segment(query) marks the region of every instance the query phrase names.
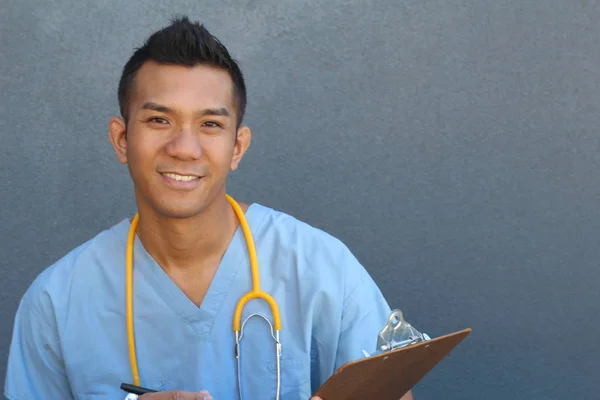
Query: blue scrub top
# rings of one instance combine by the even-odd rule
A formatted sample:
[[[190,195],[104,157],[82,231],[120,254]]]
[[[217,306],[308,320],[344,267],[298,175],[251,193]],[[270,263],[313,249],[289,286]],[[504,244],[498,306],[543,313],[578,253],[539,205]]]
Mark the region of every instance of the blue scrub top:
[[[125,258],[129,221],[125,219],[72,251],[37,277],[22,299],[16,315],[5,386],[5,395],[10,399],[120,399],[126,396],[119,386],[122,382],[133,383],[128,353],[125,304]],[[391,311],[375,283],[345,245],[335,238],[290,216],[255,203],[246,212],[257,250],[262,288],[273,296],[279,305],[282,321],[281,399],[308,399],[343,363],[362,358],[362,350],[374,352],[378,335]],[[201,305],[197,307],[173,282],[136,239],[134,251],[134,297],[135,331],[141,385],[160,391],[176,389],[190,391],[208,390],[216,400],[239,398],[232,319],[236,303],[252,286],[248,254],[243,232],[238,227]],[[274,399],[276,389],[275,346],[268,325],[261,319],[252,317],[246,325],[241,345],[241,374],[244,399]],[[243,318],[252,313],[260,313],[272,320],[270,309],[263,300],[252,300],[245,308]]]

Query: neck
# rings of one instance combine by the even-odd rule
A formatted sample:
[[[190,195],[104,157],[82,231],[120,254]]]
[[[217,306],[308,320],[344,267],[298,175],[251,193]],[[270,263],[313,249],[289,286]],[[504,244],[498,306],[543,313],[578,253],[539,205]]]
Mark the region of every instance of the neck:
[[[226,250],[239,224],[238,218],[227,199],[225,197],[208,206],[202,213],[190,218],[181,219],[167,218],[141,206],[139,212],[140,216],[137,229],[137,233],[145,249],[167,273],[171,272],[202,269],[206,266],[218,264]],[[249,205],[240,204],[244,213]]]

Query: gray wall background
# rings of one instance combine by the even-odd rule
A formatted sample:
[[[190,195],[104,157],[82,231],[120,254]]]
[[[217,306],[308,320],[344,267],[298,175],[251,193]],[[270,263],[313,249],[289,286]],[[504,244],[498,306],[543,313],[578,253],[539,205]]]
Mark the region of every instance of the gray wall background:
[[[14,314],[20,297],[36,274],[66,252],[135,210],[127,168],[117,164],[107,137],[107,119],[117,112],[116,85],[125,60],[150,32],[167,24],[171,15],[185,13],[201,21],[228,46],[245,71],[249,89],[248,123],[254,130],[254,142],[240,170],[233,175],[230,192],[243,201],[255,201],[287,212],[343,239],[369,270],[394,308],[399,307],[416,327],[434,336],[471,326],[474,333],[415,388],[415,399],[593,399],[600,393],[600,321],[599,166],[600,5],[590,0],[381,0],[377,1],[255,0],[210,2],[186,0],[132,2],[77,0],[0,0],[0,176],[2,187],[0,243],[0,358],[6,361]]]

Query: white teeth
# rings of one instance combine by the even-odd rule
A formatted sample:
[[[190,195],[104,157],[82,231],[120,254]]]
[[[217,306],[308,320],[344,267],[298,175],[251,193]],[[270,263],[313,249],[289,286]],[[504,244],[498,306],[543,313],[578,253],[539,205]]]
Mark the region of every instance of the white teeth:
[[[177,181],[191,181],[197,179],[197,176],[189,176],[179,175],[171,173],[164,173],[163,175]]]

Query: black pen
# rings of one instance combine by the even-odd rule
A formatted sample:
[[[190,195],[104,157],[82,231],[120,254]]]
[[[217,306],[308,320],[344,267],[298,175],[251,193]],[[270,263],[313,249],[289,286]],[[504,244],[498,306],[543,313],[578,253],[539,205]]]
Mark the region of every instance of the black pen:
[[[142,395],[148,393],[153,393],[158,391],[150,389],[149,389],[133,385],[132,384],[122,383],[120,386],[121,389],[129,393],[138,395]]]

